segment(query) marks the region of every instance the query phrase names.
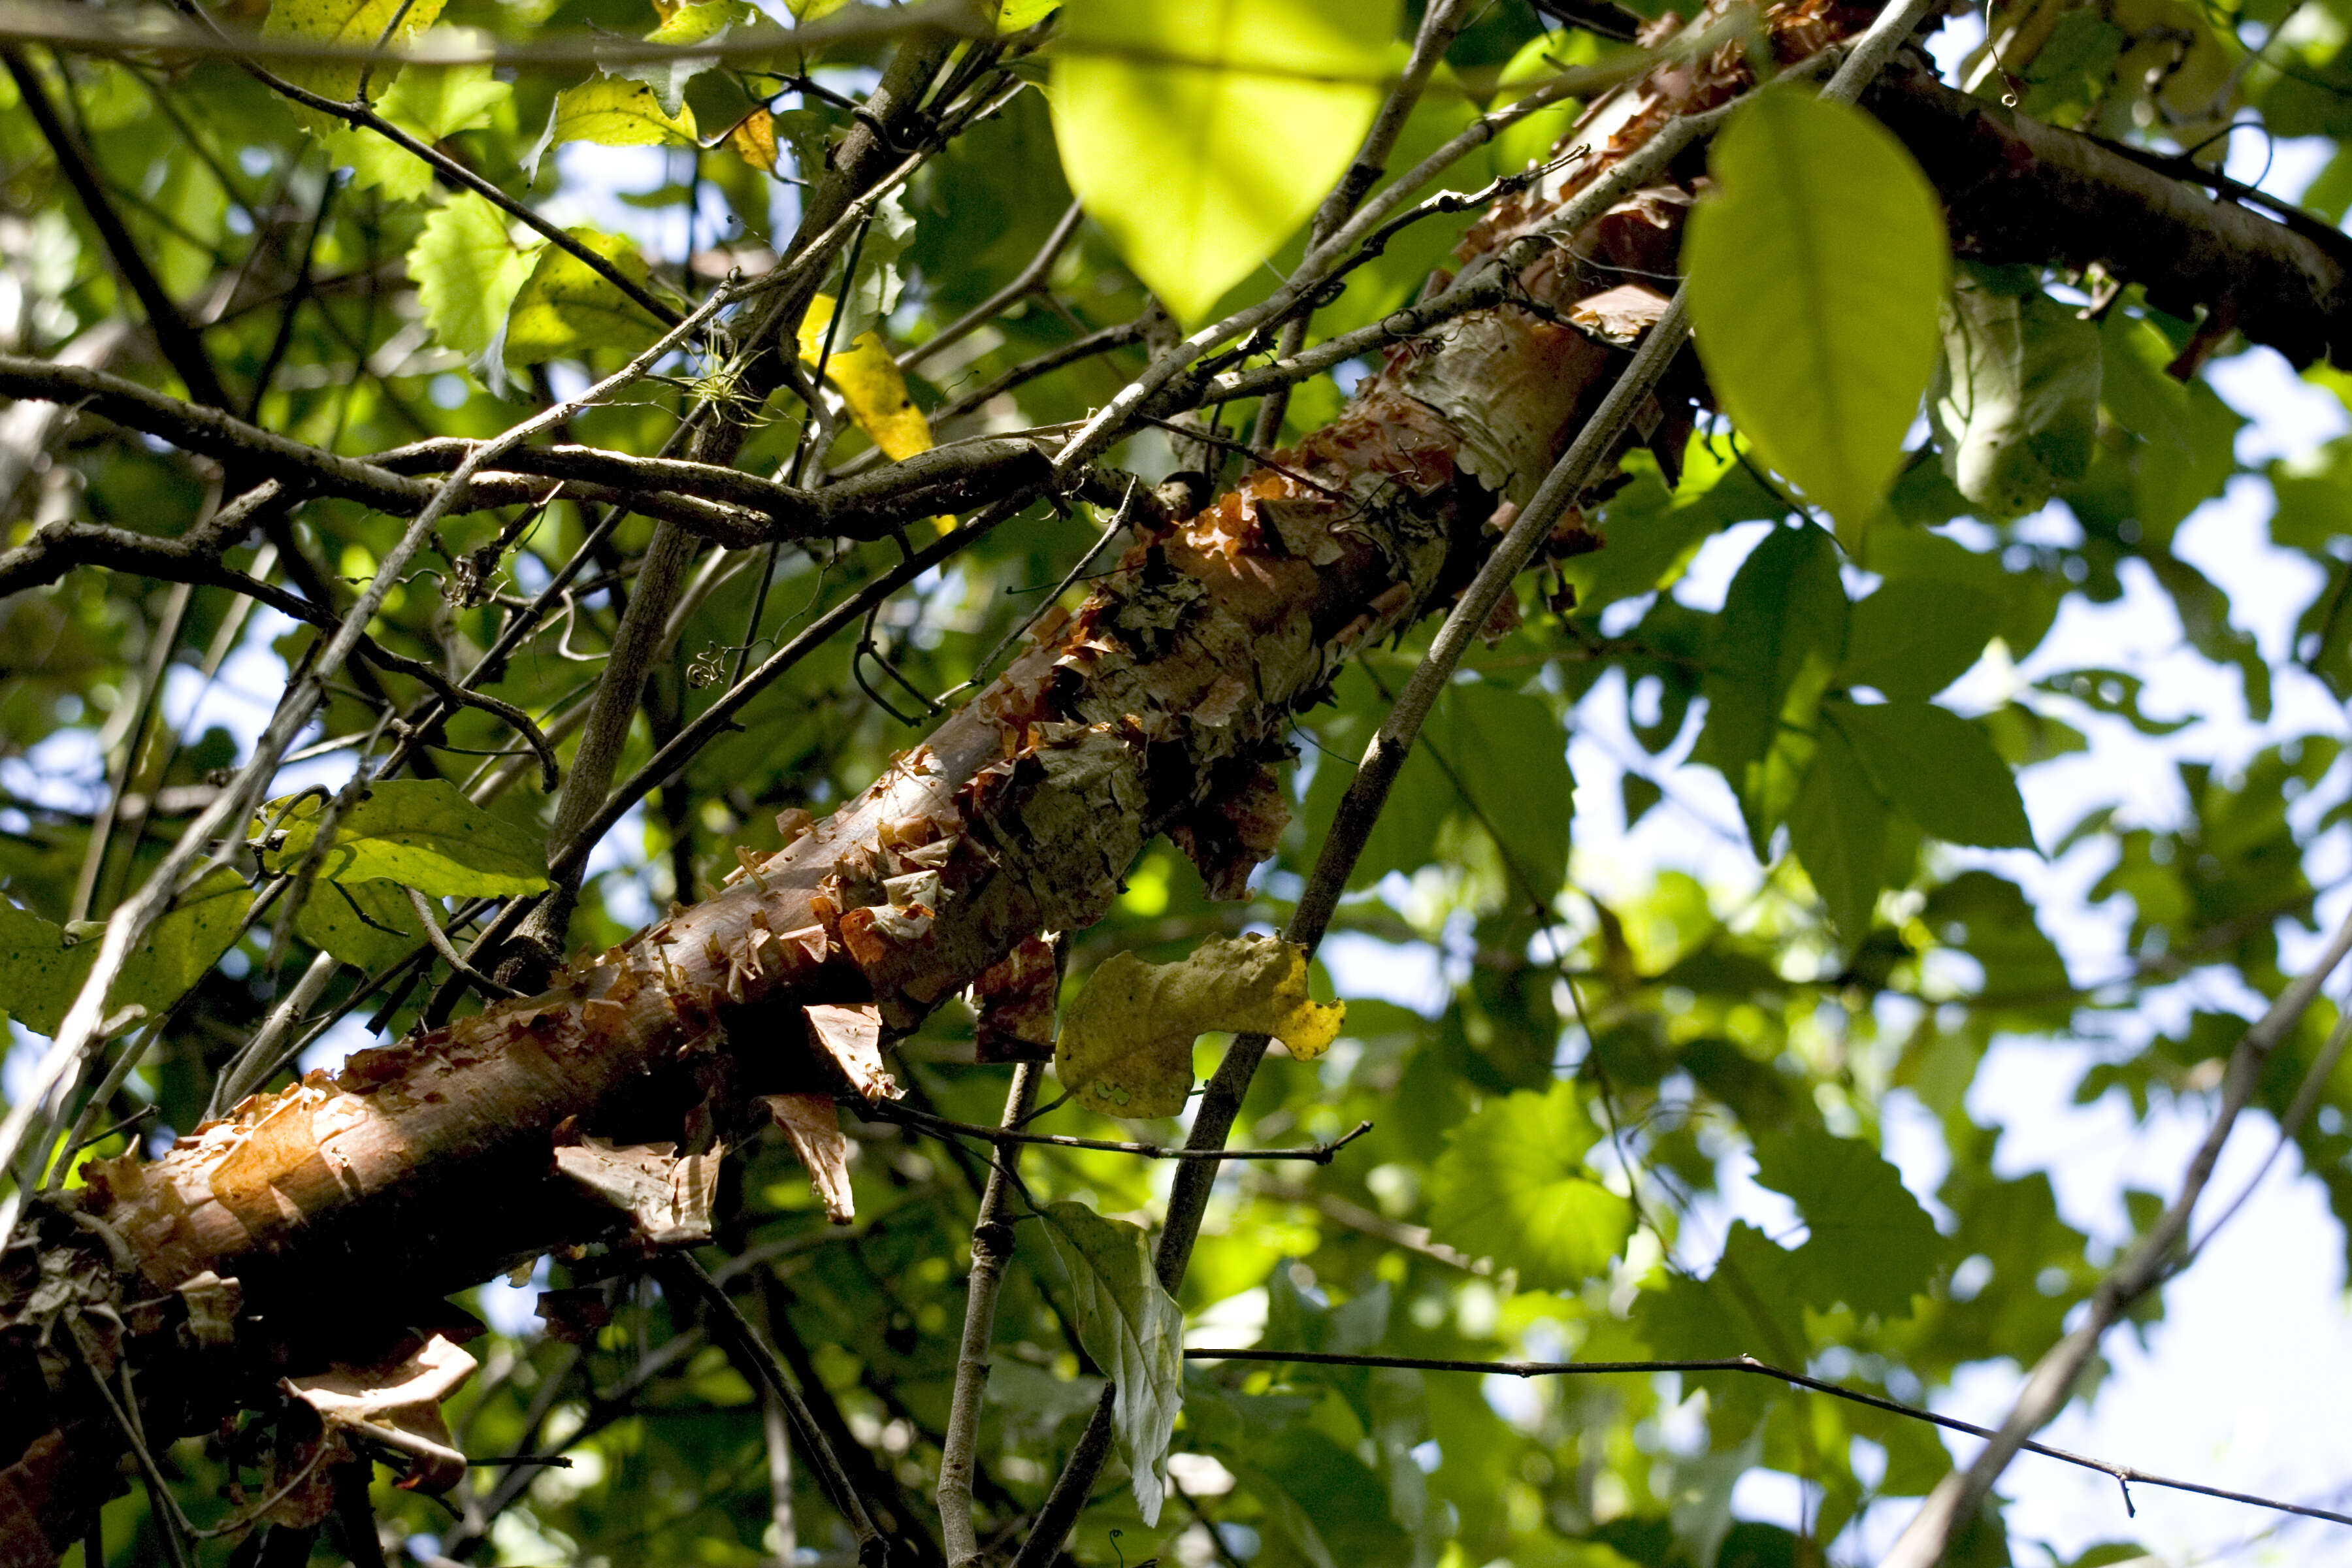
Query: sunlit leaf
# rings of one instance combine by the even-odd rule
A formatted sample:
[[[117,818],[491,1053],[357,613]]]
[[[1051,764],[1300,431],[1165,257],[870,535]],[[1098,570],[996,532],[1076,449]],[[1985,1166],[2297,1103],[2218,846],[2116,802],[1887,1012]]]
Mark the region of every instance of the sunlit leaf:
[[[1259,1030],[1279,1038],[1295,1057],[1308,1060],[1326,1050],[1339,1029],[1346,1004],[1319,1004],[1307,998],[1307,963],[1303,949],[1269,938],[1253,935],[1237,938],[1211,937],[1181,963],[1150,965],[1128,953],[1116,953],[1097,966],[1076,999],[1066,1007],[1055,1047],[1055,1075],[1081,1104],[1108,1115],[1137,1119],[1178,1114],[1192,1086],[1192,1047],[1198,1035],[1210,1030]]]
[[[1384,61],[1399,13],[1392,0],[1071,0],[1064,7],[1051,95],[1056,137],[1068,183],[1139,278],[1183,321],[1194,323],[1304,222],[1354,154],[1379,105]]]
[[[264,37],[281,37],[366,49],[407,47],[439,17],[446,0],[273,0],[262,30]],[[358,60],[285,61],[279,72],[288,79],[320,96],[348,102],[357,95],[364,68]],[[383,95],[403,69],[395,60],[377,65],[368,75],[371,93]],[[300,116],[314,132],[323,132],[340,123],[317,111],[304,110]]]
[[[528,279],[514,295],[502,348],[507,363],[520,365],[588,354],[606,348],[633,353],[660,336],[661,325],[606,279],[570,254],[551,245],[541,247]],[[627,239],[581,227],[570,232],[633,281],[643,285],[651,275],[644,259]]]
[[[1524,1287],[1570,1291],[1606,1270],[1631,1234],[1635,1218],[1630,1203],[1601,1185],[1582,1158],[1601,1136],[1574,1083],[1560,1081],[1543,1092],[1522,1090],[1495,1099],[1449,1134],[1449,1148],[1435,1168],[1432,1234],[1475,1258],[1491,1258],[1497,1268],[1517,1268]]]
[[[913,401],[903,375],[887,346],[871,331],[848,342],[835,342],[826,353],[826,331],[836,305],[831,295],[819,293],[805,312],[798,335],[802,358],[813,366],[823,363],[826,378],[838,389],[855,423],[894,461],[929,449],[932,444],[929,420]]]
[[[531,275],[537,261],[537,247],[518,247],[509,237],[508,217],[485,199],[470,192],[458,194],[427,218],[406,259],[425,321],[441,344],[470,357],[490,350],[515,299]]]
[[[1883,502],[1902,459],[1903,441],[1937,362],[1938,310],[1948,258],[1938,197],[1893,135],[1863,111],[1785,89],[1756,94],[1714,142],[1709,165],[1720,187],[1693,212],[1684,258],[1697,345],[1717,397],[1768,462],[1830,511],[1850,548]]]

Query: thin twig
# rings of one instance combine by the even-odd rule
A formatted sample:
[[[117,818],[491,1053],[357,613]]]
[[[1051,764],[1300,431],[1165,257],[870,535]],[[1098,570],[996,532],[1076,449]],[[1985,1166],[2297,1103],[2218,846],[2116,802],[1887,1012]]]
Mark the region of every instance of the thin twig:
[[[1181,1161],[1297,1161],[1328,1166],[1338,1152],[1372,1130],[1373,1123],[1366,1120],[1337,1139],[1305,1148],[1260,1150],[1204,1149],[1026,1132],[951,1121],[891,1102],[856,1102],[861,1112],[879,1120],[896,1121],[940,1135],[965,1138],[999,1144],[1031,1144],[1123,1153],[1155,1160]]]
[[[973,1518],[973,1482],[980,1422],[989,1373],[997,1301],[1005,1265],[1014,1247],[1013,1229],[1006,1217],[1011,1189],[1018,1183],[1018,1148],[1027,1139],[1014,1131],[1034,1101],[1043,1072],[1038,1064],[1024,1062],[1016,1066],[999,1129],[975,1129],[983,1134],[1002,1134],[976,1215],[971,1240],[971,1266],[965,1286],[966,1306],[949,1415],[941,1446],[937,1498],[946,1553],[950,1568],[968,1568],[981,1554]]]
[[[1074,200],[1039,250],[1011,281],[928,340],[900,355],[897,362],[901,373],[909,373],[1037,290],[1076,232],[1085,212],[1082,204]]]
[[[1980,1438],[1997,1436],[1990,1428],[1743,1356],[1738,1358],[1573,1363],[1462,1360],[1250,1349],[1187,1347],[1182,1355],[1188,1360],[1340,1365],[1528,1377],[1545,1376],[1679,1373],[1738,1373],[1759,1376]],[[2021,1446],[2037,1454],[2102,1473],[2126,1486],[2135,1484],[2193,1493],[2291,1514],[2352,1526],[2352,1515],[2159,1475],[2030,1441]]]
[[[887,1540],[879,1533],[864,1500],[858,1495],[800,1394],[785,1376],[774,1352],[761,1338],[732,1300],[691,1256],[680,1252],[656,1262],[655,1271],[666,1287],[703,1303],[707,1324],[715,1338],[737,1352],[737,1358],[780,1400],[818,1478],[857,1542],[857,1557],[863,1568],[881,1568],[887,1557]]]

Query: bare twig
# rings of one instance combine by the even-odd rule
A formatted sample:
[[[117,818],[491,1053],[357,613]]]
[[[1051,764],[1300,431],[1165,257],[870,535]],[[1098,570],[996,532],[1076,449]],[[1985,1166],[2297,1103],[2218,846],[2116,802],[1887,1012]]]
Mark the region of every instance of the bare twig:
[[[700,1300],[709,1330],[781,1402],[809,1461],[856,1541],[861,1568],[881,1568],[887,1557],[887,1542],[877,1528],[864,1500],[853,1488],[836,1456],[800,1394],[785,1376],[773,1351],[764,1342],[734,1303],[690,1255],[676,1254],[656,1264],[656,1272],[667,1289],[675,1289],[681,1298]]]
[[[1166,1146],[1135,1142],[1091,1139],[1065,1135],[1032,1133],[950,1121],[905,1106],[887,1102],[856,1102],[860,1112],[880,1120],[895,1121],[941,1136],[961,1137],[1002,1145],[1028,1144],[1124,1153],[1155,1160],[1183,1161],[1295,1161],[1328,1165],[1338,1152],[1372,1130],[1371,1121],[1361,1121],[1338,1139],[1304,1148],[1234,1150]]]
[[[1675,1373],[1736,1373],[1759,1376],[1976,1437],[1995,1436],[1990,1428],[1743,1356],[1721,1359],[1571,1363],[1462,1360],[1252,1349],[1196,1347],[1182,1352],[1187,1360],[1360,1366],[1520,1377]],[[2155,1474],[2031,1441],[2021,1446],[2032,1452],[2109,1476],[2125,1487],[2137,1484],[2198,1494],[2282,1512],[2352,1526],[2352,1515]]]
[[[1013,1228],[1006,1217],[1011,1188],[1017,1180],[1018,1145],[1027,1140],[1014,1131],[1034,1100],[1043,1069],[1026,1061],[1016,1066],[998,1133],[1006,1141],[997,1148],[971,1235],[971,1268],[965,1285],[966,1307],[948,1419],[941,1448],[937,1496],[946,1554],[951,1568],[966,1568],[980,1556],[972,1508],[975,1450],[989,1371],[997,1300],[1005,1264],[1014,1249]]]
[[[2081,1321],[2037,1362],[2008,1415],[1971,1464],[1945,1476],[1883,1561],[1881,1568],[1927,1568],[1942,1561],[1954,1535],[1979,1510],[2012,1456],[2064,1405],[2105,1332],[2130,1305],[2172,1273],[2173,1254],[2184,1240],[2196,1205],[2240,1113],[2250,1101],[2271,1055],[2297,1025],[2325,982],[2352,950],[2352,919],[2347,919],[2309,969],[2291,984],[2231,1053],[2220,1105],[2203,1140],[2192,1156],[2172,1205],[2104,1278],[2092,1295]]]

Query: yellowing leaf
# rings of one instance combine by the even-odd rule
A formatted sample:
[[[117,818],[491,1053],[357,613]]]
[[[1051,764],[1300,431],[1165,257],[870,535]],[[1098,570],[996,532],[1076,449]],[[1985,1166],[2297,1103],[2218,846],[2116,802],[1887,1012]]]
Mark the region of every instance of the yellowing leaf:
[[[439,17],[445,0],[274,0],[262,31],[265,38],[281,37],[367,48],[405,47]],[[363,66],[354,59],[284,62],[280,74],[295,84],[338,101],[351,101],[357,94]],[[399,64],[380,63],[369,76],[370,91],[382,95],[401,71]],[[296,110],[307,128],[320,133],[339,123],[314,110]]]
[[[1781,88],[1758,94],[1735,115],[1712,149],[1709,164],[1719,187],[1693,212],[1685,258],[1696,343],[1712,385],[1735,423],[1768,461],[1831,512],[1849,550],[1882,503],[1903,459],[1903,442],[1939,355],[1938,315],[1949,258],[1938,197],[1907,151],[1864,111]]]
[[[1349,163],[1376,111],[1399,7],[1392,0],[1067,0],[1049,100],[1058,148],[1070,187],[1111,238],[1121,258],[1181,321],[1196,324],[1305,221]]]
[[[552,143],[583,141],[608,146],[656,145],[667,142],[694,143],[697,133],[692,109],[681,101],[675,116],[665,111],[654,90],[644,83],[618,78],[599,77],[557,94],[545,132],[523,162],[528,175],[534,180],[540,159]]]
[[[1174,1115],[1182,1110],[1192,1085],[1192,1047],[1198,1035],[1210,1030],[1260,1031],[1280,1039],[1295,1057],[1307,1060],[1321,1055],[1339,1034],[1346,1005],[1313,1003],[1307,995],[1307,958],[1303,948],[1265,936],[1237,938],[1212,937],[1181,962],[1151,965],[1123,952],[1102,963],[1066,1013],[1055,1047],[1056,1076],[1081,1104],[1107,1115],[1134,1119]]]
[[[931,448],[932,441],[927,416],[915,405],[894,358],[875,332],[863,332],[848,344],[835,342],[829,356],[824,356],[824,335],[836,304],[832,296],[819,293],[803,317],[798,336],[802,357],[814,366],[823,356],[827,379],[841,392],[854,422],[894,461]]]
[[[773,174],[779,155],[773,114],[761,107],[729,132],[728,145],[745,162],[765,173]]]

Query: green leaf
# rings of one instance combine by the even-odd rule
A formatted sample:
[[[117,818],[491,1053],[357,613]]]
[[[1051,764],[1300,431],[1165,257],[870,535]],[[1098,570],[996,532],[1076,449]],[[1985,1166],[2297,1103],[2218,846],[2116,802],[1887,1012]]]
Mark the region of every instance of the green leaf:
[[[445,0],[274,0],[262,30],[264,38],[287,38],[373,49],[382,44],[396,50],[407,47],[439,17]],[[278,69],[285,79],[320,96],[347,103],[357,96],[363,67],[358,60],[282,61]],[[403,68],[395,61],[379,64],[369,77],[370,91],[382,96],[394,82]],[[316,134],[341,123],[319,111],[298,108],[297,118]]]
[[[1696,754],[1719,770],[1738,795],[1759,858],[1767,854],[1771,835],[1790,807],[1813,752],[1816,710],[1845,650],[1850,607],[1838,574],[1836,548],[1825,531],[1809,527],[1776,530],[1755,548],[1734,578],[1711,636],[1703,690],[1708,700],[1706,725]]]
[[[1225,291],[1246,277],[1307,219],[1351,160],[1379,106],[1384,64],[1400,11],[1394,0],[1072,0],[1065,7],[1050,94],[1056,138],[1068,183],[1135,274],[1186,323],[1198,323]]]
[[[1997,630],[2002,605],[1991,595],[1953,584],[1913,579],[1891,580],[1853,606],[1846,658],[1834,678],[1838,685],[1874,688],[1890,699],[1924,700],[1949,685],[1974,665]]]
[[[1488,1100],[1480,1111],[1449,1132],[1449,1151],[1439,1159],[1433,1177],[1433,1234],[1474,1257],[1492,1258],[1497,1268],[1516,1268],[1524,1288],[1571,1290],[1605,1271],[1633,1232],[1634,1216],[1631,1205],[1593,1179],[1582,1157],[1600,1137],[1573,1082],[1559,1081],[1545,1091],[1522,1090]]]
[[[534,893],[547,887],[545,847],[535,836],[474,805],[448,780],[392,781],[373,784],[365,795],[340,816],[319,874],[342,883],[385,879],[416,889],[430,897],[510,897]],[[264,853],[264,865],[272,871],[290,871],[299,865],[314,841],[324,802],[311,795],[278,821],[285,835],[282,844]]]
[[[469,192],[457,195],[427,218],[406,259],[426,321],[440,343],[470,358],[490,350],[517,295],[534,270],[538,247],[520,249],[510,240],[506,216],[480,196]]]
[[[513,92],[510,85],[495,79],[488,64],[446,67],[413,66],[404,69],[376,107],[382,115],[430,146],[457,132],[487,125]],[[378,187],[392,201],[415,200],[431,188],[433,167],[383,136],[364,128],[344,127],[325,137],[331,159],[352,166],[356,188]]]
[[[1835,928],[1849,943],[1860,941],[1871,926],[1878,891],[1884,883],[1888,812],[1839,731],[1823,725],[1816,752],[1789,816],[1790,846],[1827,904]]]
[[[550,245],[541,249],[534,270],[514,297],[502,349],[508,364],[524,365],[608,349],[634,354],[661,334],[661,325],[599,273],[565,251]],[[627,239],[582,226],[568,231],[638,285],[646,282],[650,269]]]
[[[1867,113],[1787,89],[1766,89],[1738,111],[1714,145],[1709,164],[1719,187],[1693,211],[1685,256],[1692,318],[1706,374],[1723,405],[1768,461],[1828,510],[1850,545],[1884,502],[1902,459],[1903,440],[1934,369],[1948,254],[1937,197],[1906,150]]]
[[[2102,357],[2098,329],[2074,310],[2036,290],[2022,298],[1989,288],[1978,278],[1963,272],[1941,311],[1944,353],[1927,406],[1946,470],[1961,494],[1988,520],[2005,521],[2037,509],[2050,500],[2058,480],[2081,478],[2089,467],[2100,390]]]
[[[2132,454],[2132,510],[2147,543],[2161,545],[2199,504],[2220,495],[2236,468],[2234,440],[2245,422],[2200,380],[2183,385],[2165,371],[2175,356],[2175,347],[2153,323],[2116,311],[2103,328],[2102,404],[2121,427],[2142,438]]]
[[[704,0],[679,5],[660,26],[646,36],[646,42],[678,47],[714,44],[734,27],[754,20],[759,13],[743,0]],[[636,81],[651,90],[663,118],[662,130],[683,124],[687,137],[693,136],[691,116],[685,110],[684,91],[687,81],[719,63],[705,54],[679,60],[654,59],[614,67],[608,73],[613,78]],[[601,135],[559,136],[559,140],[604,141]]]
[[[296,917],[295,928],[300,938],[344,963],[372,973],[399,962],[425,939],[404,891],[398,884],[385,880],[346,882],[320,879]]]
[[[1918,700],[1866,705],[1834,700],[1822,706],[1824,718],[1842,731],[1879,794],[1927,833],[1951,843],[1981,847],[2034,847],[2032,830],[2012,775],[1981,730],[1946,710]]]
[[[2036,923],[2033,909],[2016,885],[1989,871],[1970,869],[1931,891],[1918,919],[1937,940],[1974,958],[1983,972],[1979,998],[1990,1003],[2013,998],[2054,1002],[2063,1014],[2071,1012],[2072,982],[2061,953]]]
[[[1792,1279],[1809,1304],[1826,1311],[1842,1301],[1857,1312],[1907,1317],[1913,1296],[1926,1290],[1941,1256],[1944,1245],[1932,1219],[1902,1184],[1896,1169],[1866,1142],[1803,1131],[1759,1135],[1755,1146],[1759,1183],[1793,1200],[1811,1234],[1795,1254]]]
[[[214,867],[179,899],[150,931],[145,942],[131,952],[107,1003],[109,1014],[132,1005],[145,1006],[151,1018],[159,1016],[202,979],[231,944],[253,899],[245,880],[226,867]],[[100,947],[96,926],[80,941],[67,946],[63,928],[0,900],[0,993],[12,1017],[37,1034],[53,1035],[86,978]]]
[[[1167,1482],[1165,1458],[1182,1399],[1182,1312],[1159,1281],[1146,1233],[1139,1226],[1098,1215],[1082,1203],[1065,1201],[1046,1205],[1038,1212],[1046,1234],[1072,1282],[1071,1300],[1079,1337],[1096,1363],[1110,1374],[1117,1387],[1113,1424],[1129,1464],[1137,1504],[1147,1524],[1156,1523]]]
[[[522,162],[528,175],[535,181],[537,166],[547,149],[557,142],[584,142],[609,146],[693,144],[697,134],[692,110],[681,102],[675,112],[667,109],[652,89],[642,82],[616,77],[597,77],[556,95],[543,135]]]

